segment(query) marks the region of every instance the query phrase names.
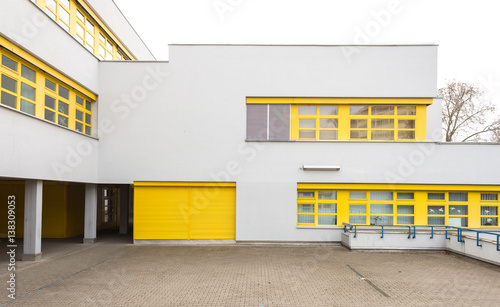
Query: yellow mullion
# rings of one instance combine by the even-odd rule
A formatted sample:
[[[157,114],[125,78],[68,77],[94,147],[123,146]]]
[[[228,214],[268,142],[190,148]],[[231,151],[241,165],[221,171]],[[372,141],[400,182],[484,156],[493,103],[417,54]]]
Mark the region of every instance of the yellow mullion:
[[[42,118],[44,118],[44,111],[45,89],[45,78],[42,74],[37,71],[36,74],[36,93],[35,112],[35,116]]]
[[[469,192],[468,195],[468,218],[469,216],[468,223],[468,227],[474,228],[478,228],[481,227],[481,215],[480,211],[481,207],[480,202],[480,192]]]
[[[68,115],[69,119],[68,124],[68,128],[73,129],[71,130],[76,130],[75,122],[76,116],[76,105],[75,107],[76,101],[76,94],[75,92],[70,90],[69,94],[68,105]]]
[[[69,33],[74,37],[78,36],[77,35],[76,30],[76,25],[77,21],[76,20],[78,19],[76,13],[76,6],[74,2],[72,1],[70,1],[69,6]]]
[[[415,121],[415,141],[425,141],[426,139],[427,130],[426,125],[426,110],[427,106],[423,105],[417,105],[416,108],[416,113],[417,113]]]

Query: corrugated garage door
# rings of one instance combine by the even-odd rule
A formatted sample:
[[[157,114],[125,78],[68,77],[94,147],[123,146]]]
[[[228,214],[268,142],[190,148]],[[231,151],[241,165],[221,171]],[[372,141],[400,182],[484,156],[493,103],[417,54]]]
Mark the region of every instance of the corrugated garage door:
[[[235,183],[168,183],[135,182],[134,187],[134,239],[235,239],[236,225],[236,196]]]

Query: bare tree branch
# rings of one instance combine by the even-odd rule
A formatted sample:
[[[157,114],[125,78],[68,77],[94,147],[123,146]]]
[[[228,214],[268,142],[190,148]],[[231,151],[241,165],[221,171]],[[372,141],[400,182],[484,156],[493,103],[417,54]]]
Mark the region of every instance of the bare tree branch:
[[[470,83],[453,80],[447,83],[446,86],[438,90],[438,95],[443,97],[442,121],[445,134],[445,140],[448,142],[454,141],[462,138],[462,142],[474,140],[500,141],[500,120],[492,116],[496,110],[495,105],[484,97],[484,92],[476,85]],[[482,138],[486,134],[490,135],[490,138]]]

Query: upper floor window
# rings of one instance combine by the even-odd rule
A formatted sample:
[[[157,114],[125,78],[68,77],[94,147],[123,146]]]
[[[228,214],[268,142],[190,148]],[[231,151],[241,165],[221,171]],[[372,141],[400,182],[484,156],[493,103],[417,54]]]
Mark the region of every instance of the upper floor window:
[[[71,86],[29,62],[10,52],[0,48],[1,63],[0,68],[0,102],[1,104],[20,111],[46,120],[57,124],[64,127],[72,129],[88,135],[92,135],[92,126],[93,100],[79,91],[75,89],[76,85]]]
[[[284,140],[284,133],[280,134],[280,139],[271,137],[279,129],[283,130],[285,124],[288,136],[286,140],[327,141],[346,140],[355,141],[424,141],[426,137],[426,103],[430,104],[432,100],[415,99],[415,104],[410,104],[413,100],[405,98],[404,105],[400,105],[401,99],[364,99],[288,98],[247,98],[247,140]],[[272,110],[279,110],[281,115],[276,117],[281,125],[272,125],[269,116]],[[260,123],[260,131],[266,131],[266,136],[256,136],[252,128],[255,123]],[[367,104],[359,104],[363,101]]]
[[[102,23],[98,21],[96,16],[92,14],[85,8],[86,4],[78,0],[31,0],[36,4],[51,18],[76,39],[81,44],[97,57],[104,60],[128,60],[132,58],[126,54],[128,53],[120,43]]]

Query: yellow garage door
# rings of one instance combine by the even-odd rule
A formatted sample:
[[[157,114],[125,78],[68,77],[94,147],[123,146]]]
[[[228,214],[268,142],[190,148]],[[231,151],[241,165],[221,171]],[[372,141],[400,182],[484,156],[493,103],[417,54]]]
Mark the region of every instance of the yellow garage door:
[[[234,183],[161,183],[135,182],[134,187],[134,239],[235,239],[236,221],[236,192]]]

